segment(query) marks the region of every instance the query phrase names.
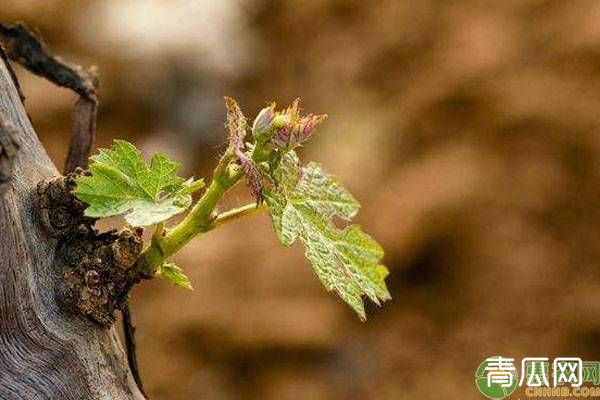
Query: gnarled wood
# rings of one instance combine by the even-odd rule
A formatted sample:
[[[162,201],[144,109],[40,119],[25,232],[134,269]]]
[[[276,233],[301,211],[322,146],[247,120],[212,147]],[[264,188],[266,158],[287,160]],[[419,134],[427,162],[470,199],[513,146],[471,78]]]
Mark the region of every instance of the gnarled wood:
[[[54,294],[57,275],[53,269],[55,241],[43,231],[36,210],[36,186],[39,181],[58,174],[34,132],[6,64],[0,59],[0,110],[14,125],[20,150],[14,159],[11,183],[0,204],[0,399],[143,399],[129,372],[125,357],[114,329],[102,328],[90,321],[63,311],[56,303]]]

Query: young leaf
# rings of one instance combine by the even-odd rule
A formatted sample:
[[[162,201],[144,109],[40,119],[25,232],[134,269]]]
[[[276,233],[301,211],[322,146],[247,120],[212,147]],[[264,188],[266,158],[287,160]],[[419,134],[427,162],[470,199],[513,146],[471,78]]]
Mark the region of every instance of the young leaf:
[[[296,99],[289,107],[281,112],[276,113],[274,120],[278,126],[274,135],[271,140],[274,147],[281,150],[288,151],[297,147],[310,138],[313,134],[318,126],[326,119],[327,115],[316,115],[310,114],[303,116],[300,113],[299,104],[300,100]]]
[[[100,153],[92,157],[90,168],[91,175],[78,177],[74,195],[89,205],[84,212],[86,216],[99,218],[128,213],[124,217],[131,226],[144,226],[159,223],[187,209],[191,202],[191,193],[204,186],[203,180],[185,179],[175,175],[180,166],[161,154],[154,154],[148,167],[139,152],[131,143],[116,139],[111,149],[100,149]]]
[[[248,186],[253,196],[258,203],[262,202],[262,176],[256,166],[250,158],[244,151],[244,139],[248,130],[247,120],[240,108],[238,104],[233,98],[225,97],[225,101],[227,112],[227,121],[226,126],[229,133],[229,145],[231,150],[238,160],[243,170],[248,182]]]
[[[298,237],[304,243],[306,256],[313,266],[319,279],[329,291],[334,290],[356,311],[361,319],[366,319],[362,296],[366,295],[376,304],[391,298],[384,280],[388,270],[379,262],[385,253],[377,242],[361,230],[359,226],[353,225],[341,231],[332,221],[334,215],[349,221],[359,209],[359,204],[336,179],[324,173],[318,164],[311,163],[302,169],[298,158],[293,150],[283,156],[272,176],[277,186],[272,190],[265,190],[265,200],[268,204],[278,238],[286,246],[291,246]]]
[[[182,269],[173,263],[164,262],[161,266],[157,271],[156,275],[164,279],[168,280],[172,283],[178,286],[190,290],[194,290],[189,279],[185,274]]]

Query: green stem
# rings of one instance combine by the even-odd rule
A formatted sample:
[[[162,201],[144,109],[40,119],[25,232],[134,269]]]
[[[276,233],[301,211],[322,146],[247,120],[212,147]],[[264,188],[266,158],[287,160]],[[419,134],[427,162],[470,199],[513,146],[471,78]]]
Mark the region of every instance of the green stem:
[[[147,277],[152,277],[165,260],[174,254],[197,235],[207,232],[225,223],[265,209],[265,206],[248,205],[224,213],[218,216],[215,213],[216,206],[222,198],[226,191],[236,184],[243,175],[241,168],[231,162],[233,157],[233,150],[229,150],[222,156],[214,172],[212,182],[185,218],[166,235],[162,236],[161,227],[157,227],[157,231],[148,247],[139,256],[135,267],[137,272]],[[265,143],[257,143],[250,156],[254,159],[263,156]]]
[[[140,255],[137,261],[136,270],[145,276],[151,277],[165,260],[179,250],[194,237],[211,229],[215,217],[215,208],[227,190],[236,184],[242,175],[241,170],[229,163],[231,155],[226,153],[221,159],[214,173],[213,179],[210,185],[185,218],[165,236],[152,241],[150,245]]]

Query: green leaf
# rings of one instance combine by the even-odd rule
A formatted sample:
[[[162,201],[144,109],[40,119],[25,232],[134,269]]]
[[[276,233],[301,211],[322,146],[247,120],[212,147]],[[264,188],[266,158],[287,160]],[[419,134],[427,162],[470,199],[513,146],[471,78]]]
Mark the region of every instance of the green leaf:
[[[149,167],[144,161],[139,151],[130,143],[116,139],[111,149],[100,149],[99,154],[92,157],[90,168],[91,175],[78,177],[74,195],[89,205],[84,212],[86,216],[98,218],[124,214],[127,223],[133,226],[144,226],[159,223],[187,209],[191,203],[191,194],[204,186],[203,180],[185,179],[175,175],[180,166],[159,153],[153,155]]]
[[[275,190],[265,190],[265,199],[269,207],[277,236],[284,245],[291,246],[298,238],[304,243],[306,256],[313,266],[319,279],[329,291],[336,291],[358,314],[362,320],[366,319],[362,296],[366,296],[379,306],[381,302],[391,298],[384,280],[387,275],[387,269],[379,263],[384,254],[383,250],[379,244],[356,225],[352,225],[344,229],[339,229],[333,222],[333,217],[349,220],[358,212],[359,204],[341,184],[333,177],[324,173],[318,164],[312,163],[302,168],[295,152],[291,151],[283,155],[272,177],[276,184]]]
[[[157,271],[156,274],[159,277],[168,280],[172,283],[176,285],[185,289],[194,290],[189,279],[185,274],[182,269],[173,263],[164,262],[161,266]]]

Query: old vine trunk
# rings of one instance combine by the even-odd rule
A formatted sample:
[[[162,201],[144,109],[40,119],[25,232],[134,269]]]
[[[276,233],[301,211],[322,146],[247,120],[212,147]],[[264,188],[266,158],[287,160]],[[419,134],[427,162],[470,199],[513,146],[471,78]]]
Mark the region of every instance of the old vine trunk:
[[[128,369],[125,356],[114,328],[103,328],[91,321],[63,310],[55,300],[55,289],[58,277],[53,267],[55,254],[56,241],[44,231],[37,212],[36,185],[42,180],[58,175],[32,127],[5,61],[0,58],[0,111],[15,127],[16,140],[20,148],[14,160],[11,181],[0,203],[0,399],[143,399]]]

